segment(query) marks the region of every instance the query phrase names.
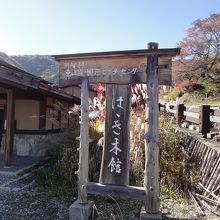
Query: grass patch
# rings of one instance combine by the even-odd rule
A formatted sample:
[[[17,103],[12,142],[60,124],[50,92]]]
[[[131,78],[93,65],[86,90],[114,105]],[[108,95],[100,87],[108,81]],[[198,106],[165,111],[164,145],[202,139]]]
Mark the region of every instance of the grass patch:
[[[160,160],[161,178],[161,201],[162,207],[165,207],[171,210],[174,203],[185,204],[184,193],[191,184],[195,170],[188,157],[182,150],[183,144],[183,139],[173,130],[172,125],[169,119],[166,115],[160,115],[159,132]],[[54,151],[55,153],[51,160],[46,164],[44,168],[39,170],[36,174],[36,181],[39,186],[49,191],[50,195],[57,196],[77,196],[77,177],[74,171],[78,170],[78,153],[77,148],[79,143],[74,140],[74,137],[79,135],[78,131],[67,131],[67,138],[63,137],[57,143],[57,150]],[[145,116],[143,111],[141,112],[133,112],[131,119],[131,133],[130,170],[130,185],[143,186],[144,160],[144,146],[143,135],[145,131],[144,125]],[[96,204],[96,219],[131,219],[140,214],[140,208],[142,204],[140,202],[134,203],[129,200],[120,200],[117,198],[102,198]],[[101,161],[102,147],[96,145],[102,134],[97,130],[103,122],[101,121],[92,121],[90,129],[90,138],[93,139],[90,144],[89,171],[89,180],[92,181],[98,182]],[[130,211],[135,208],[135,211]]]
[[[184,100],[184,104],[189,105],[209,105],[214,107],[215,106],[220,106],[220,95],[209,97],[205,98],[207,97],[203,97],[196,95],[194,95],[187,93],[183,95],[182,99]]]
[[[161,206],[164,207],[168,207],[172,208],[170,206],[173,202],[181,204],[181,203],[186,204],[188,200],[186,196],[185,195],[180,193],[175,190],[177,189],[174,189],[171,187],[165,184],[161,184],[160,188],[161,192]]]

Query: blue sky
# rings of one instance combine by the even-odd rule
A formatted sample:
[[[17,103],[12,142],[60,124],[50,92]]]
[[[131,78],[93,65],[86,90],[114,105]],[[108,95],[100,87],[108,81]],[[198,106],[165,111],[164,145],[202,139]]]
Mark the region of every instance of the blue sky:
[[[186,30],[196,18],[207,18],[211,13],[220,13],[220,0],[156,0],[152,1],[148,0],[0,0],[0,51],[4,52],[10,55],[39,54],[59,54],[85,52],[136,49],[143,49],[147,47],[147,43],[151,41],[158,42],[160,48],[176,47],[177,43],[185,36]]]

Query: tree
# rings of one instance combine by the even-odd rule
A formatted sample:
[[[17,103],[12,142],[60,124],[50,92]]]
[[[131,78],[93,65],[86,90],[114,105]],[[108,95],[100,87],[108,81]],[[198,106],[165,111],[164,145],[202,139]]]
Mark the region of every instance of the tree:
[[[193,79],[197,79],[206,78],[212,81],[219,82],[220,78],[220,13],[211,14],[208,18],[202,19],[198,19],[193,22],[191,27],[187,30],[187,36],[178,44],[181,48],[181,54],[180,58],[177,62],[176,66],[178,66],[177,74],[177,78]]]

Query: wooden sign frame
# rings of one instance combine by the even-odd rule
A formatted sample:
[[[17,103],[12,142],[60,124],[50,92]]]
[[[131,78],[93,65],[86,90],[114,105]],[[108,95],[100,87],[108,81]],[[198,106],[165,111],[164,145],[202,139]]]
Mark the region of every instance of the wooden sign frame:
[[[62,87],[66,87],[81,84],[84,77],[88,77],[88,83],[91,84],[95,83],[99,83],[124,84],[141,83],[145,84],[147,80],[146,69],[148,56],[154,54],[158,54],[158,80],[160,85],[171,85],[172,83],[171,75],[172,67],[172,57],[177,55],[181,49],[178,48],[172,48],[168,49],[152,49],[142,50],[120,51],[108,52],[86,53],[78,54],[56,55],[54,57],[59,63],[59,70],[60,74],[59,85]]]
[[[54,56],[60,62],[61,80],[63,86],[73,85],[81,83],[81,116],[79,157],[78,184],[78,203],[83,205],[88,204],[87,194],[109,194],[119,196],[126,198],[143,200],[146,213],[155,214],[160,213],[160,198],[159,175],[159,157],[158,134],[158,84],[171,85],[171,67],[172,57],[178,55],[180,51],[180,48],[168,49],[158,49],[158,43],[148,43],[148,50],[142,50],[129,52],[103,53],[96,53],[91,56],[96,60],[91,60],[85,65],[80,64],[81,60],[85,58],[90,58],[90,54],[62,56]],[[100,83],[111,84],[107,86],[107,100],[111,94],[109,88],[115,89],[116,93],[119,91],[118,86],[112,84],[123,84],[122,91],[128,84],[137,83],[144,83],[147,85],[146,104],[146,130],[144,138],[145,142],[145,163],[144,186],[140,187],[129,186],[126,174],[122,182],[117,182],[111,177],[106,177],[103,170],[107,170],[103,157],[100,179],[101,183],[96,183],[88,182],[88,148],[89,144],[88,119],[89,106],[88,101],[89,97],[88,86],[89,83]],[[119,58],[119,62],[117,63],[119,72],[122,73],[123,63],[120,63],[123,58],[125,62],[125,56],[127,56],[126,64],[128,67],[123,72],[127,74],[91,74],[91,69],[98,65],[97,72],[101,73],[108,72],[103,66],[110,66],[111,72],[115,64],[115,60]],[[68,62],[68,79],[62,79],[62,73],[65,62]],[[73,59],[81,65],[75,69],[75,65],[70,70],[71,59]],[[139,69],[134,66],[135,63],[129,62],[133,59],[139,60]],[[112,116],[111,104],[107,103],[106,109],[110,111]],[[112,127],[112,120],[107,119],[107,124]],[[144,58],[146,65],[140,65]],[[106,149],[104,146],[104,155],[107,156]],[[108,145],[112,143],[106,139]],[[118,185],[111,184],[116,182]],[[102,58],[103,54],[107,56]],[[128,152],[129,146],[126,147]],[[118,97],[121,96],[118,92]],[[135,68],[139,70],[134,71]],[[81,72],[83,74],[77,74]],[[119,131],[114,132],[119,133]]]

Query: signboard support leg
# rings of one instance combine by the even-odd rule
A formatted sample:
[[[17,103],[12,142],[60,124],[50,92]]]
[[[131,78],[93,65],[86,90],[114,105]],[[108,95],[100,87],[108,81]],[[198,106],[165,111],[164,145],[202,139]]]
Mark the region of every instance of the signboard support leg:
[[[158,117],[159,113],[158,106],[158,69],[157,71],[158,63],[158,57],[155,53],[151,55],[148,55],[147,60],[147,83],[146,106],[146,119],[145,148],[145,164],[144,185],[146,193],[146,199],[145,204],[141,212],[140,220],[155,219],[161,219],[160,206],[160,197],[159,174],[159,156],[158,133]],[[158,48],[158,43],[148,43],[148,49],[154,50]]]
[[[73,203],[70,207],[69,212],[69,219],[72,220],[78,220],[82,219],[86,220],[89,219],[91,212],[93,203],[87,199],[87,194],[88,172],[88,163],[89,157],[88,159],[89,143],[89,116],[88,118],[89,112],[89,98],[88,83],[88,79],[85,78],[82,83],[81,86],[81,111],[80,130],[80,134],[79,141],[80,139],[79,156],[79,168],[77,172],[78,176],[78,200]]]

